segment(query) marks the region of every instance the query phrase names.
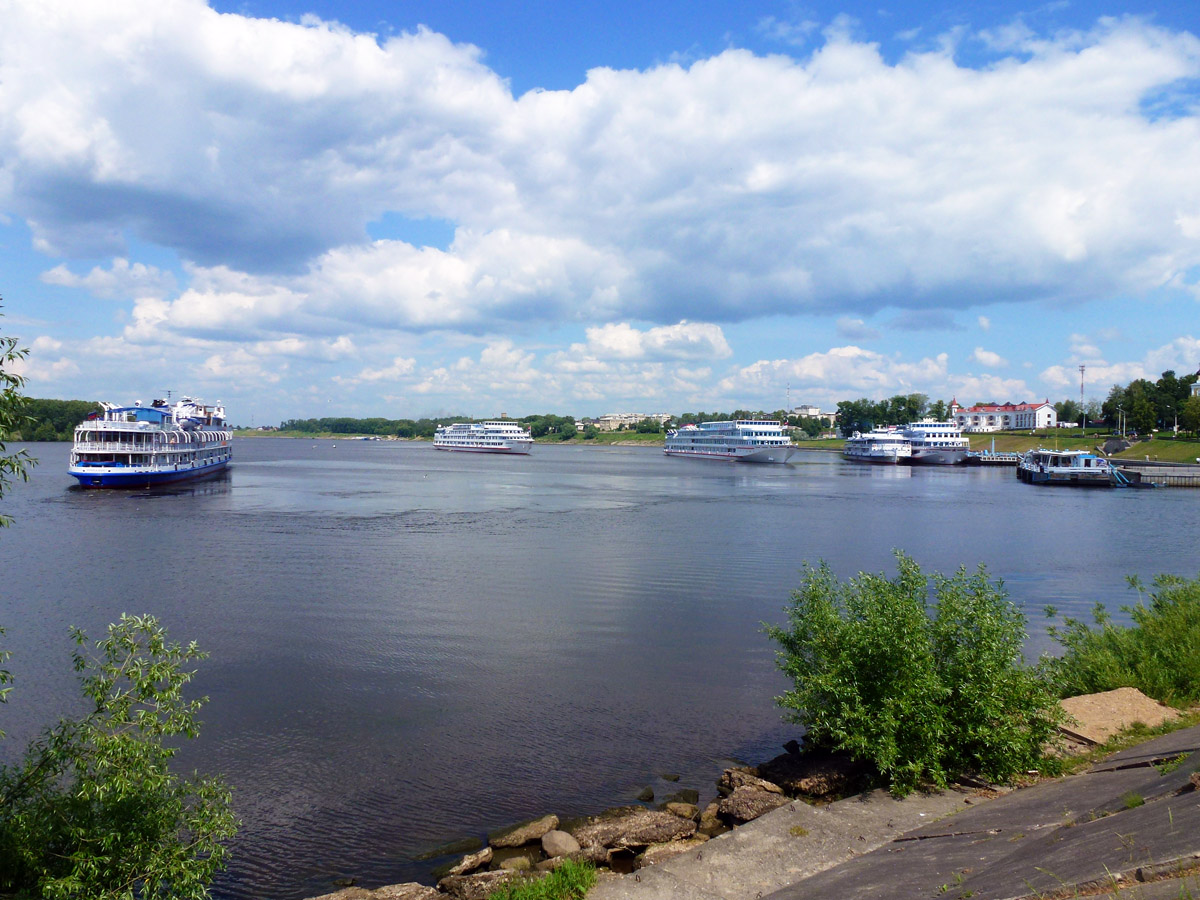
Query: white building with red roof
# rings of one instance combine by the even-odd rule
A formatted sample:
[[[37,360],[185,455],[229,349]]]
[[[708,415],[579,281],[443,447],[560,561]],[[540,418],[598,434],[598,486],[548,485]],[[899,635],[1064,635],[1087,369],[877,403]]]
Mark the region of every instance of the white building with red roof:
[[[1057,427],[1057,413],[1048,400],[1041,403],[1029,403],[981,404],[968,408],[960,407],[954,399],[950,406],[950,415],[964,432],[987,432],[1011,430],[1031,430]]]

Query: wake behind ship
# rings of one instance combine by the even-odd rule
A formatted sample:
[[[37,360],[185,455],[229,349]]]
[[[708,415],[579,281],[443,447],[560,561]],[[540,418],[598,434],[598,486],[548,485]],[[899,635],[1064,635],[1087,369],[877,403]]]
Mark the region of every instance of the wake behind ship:
[[[91,416],[76,427],[68,472],[85,488],[143,487],[209,477],[226,469],[232,458],[232,432],[225,423],[225,409],[219,404],[209,407],[190,397],[184,397],[171,406],[165,400],[154,400],[149,408],[137,404],[127,407],[102,402],[103,414]]]

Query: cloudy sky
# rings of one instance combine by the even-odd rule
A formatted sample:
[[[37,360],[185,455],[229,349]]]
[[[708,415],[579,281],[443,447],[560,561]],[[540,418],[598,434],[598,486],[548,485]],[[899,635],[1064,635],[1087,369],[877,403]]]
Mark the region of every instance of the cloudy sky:
[[[1200,367],[1200,9],[1191,3],[827,2],[693,0],[552,2],[273,0],[0,0],[0,331],[23,338],[30,396],[131,401],[173,390],[224,402],[239,425],[310,416],[647,412],[779,407],[916,391],[965,402],[1079,397],[1079,364],[1085,364],[1087,397],[1103,397],[1111,383]]]

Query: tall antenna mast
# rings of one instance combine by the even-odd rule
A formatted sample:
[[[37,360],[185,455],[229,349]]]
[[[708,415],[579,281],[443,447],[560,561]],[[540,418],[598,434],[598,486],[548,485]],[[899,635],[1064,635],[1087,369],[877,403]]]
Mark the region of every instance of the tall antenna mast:
[[[786,386],[786,412],[790,415],[791,410],[790,401],[790,380]]]
[[[1081,364],[1078,366],[1080,374],[1080,411],[1083,428],[1083,434],[1086,435],[1086,412],[1084,402],[1084,376],[1087,365]]]

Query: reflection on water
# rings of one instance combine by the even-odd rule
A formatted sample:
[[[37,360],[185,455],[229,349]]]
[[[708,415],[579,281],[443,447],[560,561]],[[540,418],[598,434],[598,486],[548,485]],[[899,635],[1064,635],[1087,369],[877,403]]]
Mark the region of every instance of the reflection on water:
[[[1183,490],[1117,492],[1040,489],[1021,484],[1006,470],[888,467],[846,463],[834,454],[800,453],[789,466],[755,466],[666,458],[657,449],[538,446],[529,457],[443,454],[422,443],[264,440],[237,440],[234,468],[220,479],[161,490],[104,492],[79,489],[65,473],[67,445],[36,445],[42,464],[3,501],[17,524],[0,535],[8,591],[0,597],[0,618],[19,681],[5,712],[8,754],[72,697],[67,625],[98,633],[122,612],[154,612],[179,639],[195,639],[212,654],[195,683],[212,698],[201,739],[185,749],[182,764],[227,774],[244,826],[216,896],[294,898],[329,891],[331,878],[351,874],[367,885],[426,877],[428,865],[412,858],[433,844],[548,811],[572,815],[623,802],[670,770],[707,795],[725,757],[764,758],[794,734],[771,704],[783,687],[759,623],[778,620],[803,562],[827,559],[839,575],[893,569],[892,549],[903,549],[930,571],[985,564],[1031,612],[1031,653],[1047,650],[1041,606],[1085,616],[1096,600],[1115,608],[1131,599],[1123,576],[1170,571],[1195,576],[1200,494]]]

